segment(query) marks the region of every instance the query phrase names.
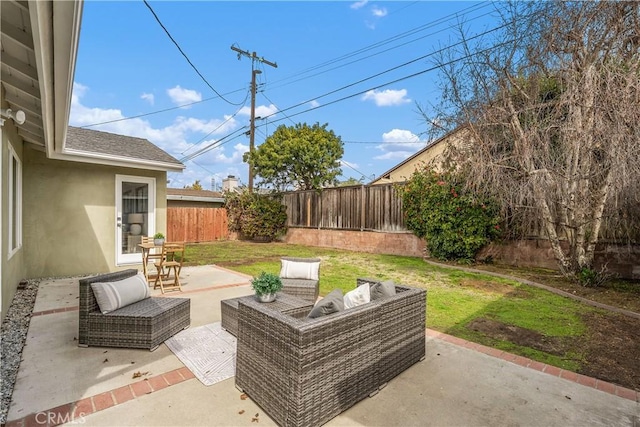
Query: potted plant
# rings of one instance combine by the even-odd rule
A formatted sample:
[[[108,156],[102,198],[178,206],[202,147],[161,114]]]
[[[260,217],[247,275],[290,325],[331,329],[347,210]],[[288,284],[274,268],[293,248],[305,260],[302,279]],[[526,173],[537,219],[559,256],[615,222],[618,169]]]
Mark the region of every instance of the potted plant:
[[[164,243],[165,237],[163,233],[158,232],[153,236],[154,238],[154,245],[158,246],[162,246]]]
[[[263,271],[259,276],[252,278],[251,285],[256,294],[257,298],[262,302],[269,302],[274,301],[276,297],[276,293],[282,289],[282,282],[279,276],[272,273],[268,273]]]

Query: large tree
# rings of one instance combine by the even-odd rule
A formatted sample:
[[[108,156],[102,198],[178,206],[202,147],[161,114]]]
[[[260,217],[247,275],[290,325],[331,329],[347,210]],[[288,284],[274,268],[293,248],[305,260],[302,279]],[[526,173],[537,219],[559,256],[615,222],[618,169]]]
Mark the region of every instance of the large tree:
[[[595,246],[601,236],[603,224],[607,223],[611,236],[629,241],[637,230],[640,172],[640,2],[497,2],[503,25],[487,39],[468,34],[461,25],[462,44],[459,50],[449,50],[439,61],[443,74],[442,85],[444,102],[431,112],[423,109],[427,119],[453,127],[468,126],[474,143],[452,155],[471,175],[468,185],[499,197],[510,216],[512,232],[516,223],[521,230],[538,228],[548,238],[561,270],[569,276],[593,268]]]
[[[289,127],[281,125],[252,153],[246,153],[244,160],[252,163],[256,175],[261,178],[259,185],[264,186],[270,185],[279,191],[292,188],[301,190],[316,189],[335,184],[337,176],[341,174],[340,163],[344,150],[341,138],[332,131],[327,129],[328,124],[310,126],[305,123]]]

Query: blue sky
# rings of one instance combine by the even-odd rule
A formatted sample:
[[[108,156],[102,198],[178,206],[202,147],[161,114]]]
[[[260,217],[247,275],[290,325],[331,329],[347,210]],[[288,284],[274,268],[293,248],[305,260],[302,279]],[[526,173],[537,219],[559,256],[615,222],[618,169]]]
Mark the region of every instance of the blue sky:
[[[206,190],[221,185],[222,179],[233,174],[246,184],[249,170],[241,155],[249,149],[249,138],[245,135],[250,117],[250,88],[252,60],[230,49],[232,45],[277,64],[277,68],[256,61],[258,92],[256,98],[256,147],[280,125],[325,123],[343,140],[345,149],[341,179],[356,178],[368,182],[427,145],[428,125],[418,112],[417,104],[426,106],[439,98],[437,70],[425,72],[435,65],[429,54],[459,40],[455,29],[461,21],[475,34],[494,27],[491,4],[478,2],[396,1],[389,2],[241,1],[148,1],[149,5],[195,68],[191,66],[143,1],[115,1],[103,2],[88,0],[84,5],[70,121],[70,125],[145,138],[185,163],[184,173],[169,173],[170,187],[180,188],[199,180]]]

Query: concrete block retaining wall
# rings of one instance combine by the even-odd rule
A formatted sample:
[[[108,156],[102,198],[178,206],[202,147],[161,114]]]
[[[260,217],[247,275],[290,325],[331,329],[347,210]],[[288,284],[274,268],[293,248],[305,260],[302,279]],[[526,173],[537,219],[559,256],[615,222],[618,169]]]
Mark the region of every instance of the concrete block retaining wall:
[[[386,254],[423,257],[426,253],[426,245],[424,240],[418,238],[411,233],[386,233],[382,232],[320,229],[304,228],[290,228],[284,239],[286,243],[360,251],[370,253]],[[558,269],[553,253],[548,242],[543,240],[520,240],[501,243],[493,243],[485,248],[478,254],[477,259],[481,260],[490,256],[497,262],[513,266]],[[595,258],[595,268],[599,269],[604,265],[609,272],[627,279],[640,279],[640,245],[631,246],[608,243],[602,243],[597,246]]]

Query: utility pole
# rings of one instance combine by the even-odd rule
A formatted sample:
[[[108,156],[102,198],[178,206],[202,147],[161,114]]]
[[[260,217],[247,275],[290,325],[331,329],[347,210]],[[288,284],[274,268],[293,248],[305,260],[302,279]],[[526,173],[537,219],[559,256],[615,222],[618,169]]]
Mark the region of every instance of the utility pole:
[[[256,81],[256,75],[261,73],[261,71],[254,68],[256,60],[257,61],[271,66],[277,69],[277,64],[274,62],[270,62],[262,57],[258,57],[256,53],[242,50],[237,47],[232,45],[230,48],[238,53],[238,59],[240,60],[242,56],[246,56],[252,60],[251,98],[250,139],[250,156],[253,155],[255,142],[255,98],[257,90]],[[254,174],[251,162],[249,162],[248,188],[251,193],[253,190],[253,184]]]

